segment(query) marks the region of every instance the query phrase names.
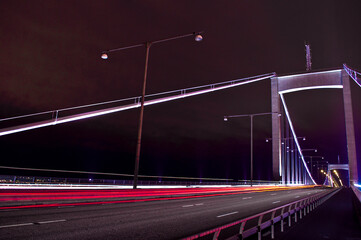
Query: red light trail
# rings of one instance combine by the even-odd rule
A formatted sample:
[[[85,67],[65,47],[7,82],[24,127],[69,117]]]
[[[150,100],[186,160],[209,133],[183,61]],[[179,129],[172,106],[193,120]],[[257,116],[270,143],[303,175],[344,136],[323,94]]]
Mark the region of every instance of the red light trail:
[[[0,210],[9,209],[17,209],[45,207],[75,206],[78,205],[91,205],[115,203],[127,203],[138,202],[157,201],[181,199],[196,198],[219,196],[240,194],[254,192],[259,192],[281,190],[286,190],[300,188],[305,188],[303,187],[268,187],[243,187],[211,188],[195,188],[167,189],[147,189],[125,190],[100,190],[96,191],[92,190],[50,190],[14,190],[0,190]],[[43,204],[30,204],[34,201],[40,201],[78,200],[83,201],[83,202],[64,203],[57,203],[47,202]],[[13,206],[1,206],[4,202],[8,203],[10,202],[16,204],[17,202],[23,205]],[[117,198],[124,198],[122,199],[114,200]],[[24,200],[27,204],[24,206]],[[93,201],[97,199],[100,201]],[[89,200],[88,202],[84,202],[84,201]]]

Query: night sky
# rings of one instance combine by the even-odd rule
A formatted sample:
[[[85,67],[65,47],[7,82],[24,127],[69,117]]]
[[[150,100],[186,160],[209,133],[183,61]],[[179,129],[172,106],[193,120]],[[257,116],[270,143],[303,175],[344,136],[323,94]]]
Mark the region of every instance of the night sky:
[[[0,5],[0,119],[4,118],[136,96],[140,96],[144,70],[145,49],[141,47],[114,53],[105,61],[100,58],[101,51],[204,30],[203,42],[195,42],[191,37],[153,45],[150,51],[147,94],[185,88],[274,72],[281,75],[305,71],[305,40],[311,44],[313,70],[341,68],[344,62],[356,70],[361,70],[360,1],[180,1],[11,1],[1,0]],[[140,174],[151,175],[249,179],[249,150],[250,128],[249,119],[245,118],[224,122],[223,115],[245,114],[271,111],[270,92],[270,80],[264,81],[222,91],[147,107],[145,111],[140,166]],[[5,166],[124,173],[133,175],[139,108],[104,116],[0,137],[1,165]],[[285,95],[297,135],[308,137],[300,143],[302,148],[318,148],[316,156],[324,156],[330,163],[337,163],[337,154],[343,163],[347,163],[347,153],[343,112],[342,91],[338,89],[306,91]],[[269,116],[259,116],[254,121],[255,179],[271,179],[271,144],[264,141],[271,136],[271,120]],[[359,165],[361,160],[361,89],[352,81],[352,96]],[[0,169],[0,174],[25,174],[47,176],[51,173],[27,172]],[[2,121],[0,127],[9,126]]]

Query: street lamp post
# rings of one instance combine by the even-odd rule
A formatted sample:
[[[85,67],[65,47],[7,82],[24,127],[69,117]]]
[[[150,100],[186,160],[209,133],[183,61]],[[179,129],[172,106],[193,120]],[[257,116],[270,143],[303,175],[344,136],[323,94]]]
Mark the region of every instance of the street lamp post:
[[[228,121],[229,118],[248,117],[250,117],[250,182],[251,188],[253,185],[253,120],[254,116],[268,115],[271,114],[278,114],[278,116],[281,116],[281,114],[277,112],[268,112],[266,113],[247,114],[237,115],[224,116],[224,121]]]
[[[134,48],[138,47],[145,46],[146,50],[145,60],[144,79],[143,77],[142,95],[141,100],[139,120],[137,140],[136,149],[136,153],[134,173],[133,188],[135,189],[137,188],[139,168],[139,164],[141,144],[142,130],[143,122],[144,106],[144,102],[146,87],[147,74],[148,66],[149,53],[150,47],[154,44],[187,37],[194,36],[196,42],[203,41],[202,32],[194,32],[192,33],[186,34],[178,36],[162,39],[154,41],[148,41],[144,43],[135,45],[107,50],[103,51],[101,55],[102,60],[108,59],[108,53]]]

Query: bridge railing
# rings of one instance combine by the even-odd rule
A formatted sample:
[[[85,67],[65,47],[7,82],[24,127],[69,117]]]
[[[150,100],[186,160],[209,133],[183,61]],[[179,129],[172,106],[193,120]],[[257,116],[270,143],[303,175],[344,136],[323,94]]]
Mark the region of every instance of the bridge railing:
[[[299,216],[300,219],[325,201],[341,189],[338,189],[331,192],[327,191],[289,203],[263,212],[249,217],[238,220],[222,226],[218,227],[184,238],[182,240],[205,239],[211,239],[215,240],[220,239],[243,239],[254,234],[258,234],[258,240],[261,240],[261,232],[266,228],[271,227],[271,238],[274,239],[274,229],[275,223],[281,221],[281,233],[284,229],[284,221],[288,220],[288,225],[291,227],[292,217],[296,223]]]

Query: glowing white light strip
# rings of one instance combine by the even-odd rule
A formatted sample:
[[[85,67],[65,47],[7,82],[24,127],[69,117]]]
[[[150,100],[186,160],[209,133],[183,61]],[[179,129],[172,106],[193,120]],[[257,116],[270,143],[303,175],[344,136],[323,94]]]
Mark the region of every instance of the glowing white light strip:
[[[103,115],[136,108],[140,107],[142,105],[139,103],[135,103],[124,106],[109,108],[75,115],[54,119],[33,123],[18,126],[4,129],[0,130],[0,136],[11,134],[43,127],[55,125],[69,122]],[[150,100],[144,102],[144,106],[146,106],[164,102],[180,99],[182,98],[194,96],[211,92],[221,90],[238,86],[255,82],[263,80],[275,76],[275,74],[272,74],[265,76],[246,81],[235,83],[230,82],[228,85],[216,87],[218,86],[211,87],[210,89],[201,90],[188,93],[183,92],[183,93],[172,96]]]
[[[360,188],[361,186],[360,184],[353,183],[355,184],[353,185]]]
[[[301,148],[297,139],[297,137],[293,127],[292,121],[291,121],[289,113],[284,99],[283,94],[280,94],[280,97],[282,101],[289,124],[290,127],[293,135],[294,140],[296,144],[298,150],[300,154],[301,158],[306,170],[310,177],[313,183],[316,185],[316,183],[313,178],[308,168],[303,156]]]
[[[291,78],[298,76],[311,75],[315,74],[330,73],[337,72],[341,72],[341,69],[336,69],[338,70],[334,70],[319,72],[312,72],[297,74],[284,76],[280,76],[277,78],[281,79],[288,78],[293,77]]]
[[[242,85],[251,83],[269,78],[272,76],[267,76],[265,77],[259,78],[243,82],[230,84],[228,85],[219,87],[215,87],[210,89],[201,90],[189,93],[184,93],[179,95],[162,98],[147,101],[143,104],[146,106],[164,102],[180,99],[187,97],[189,97],[203,94],[211,92],[225,89]]]
[[[337,89],[342,89],[343,87],[343,85],[323,85],[321,86],[314,86],[304,87],[288,89],[288,90],[279,91],[280,94],[283,94],[293,92],[306,90],[317,89],[330,89],[328,88]]]
[[[140,104],[134,104],[130,105],[124,106],[119,107],[102,110],[79,114],[66,117],[39,122],[28,124],[18,126],[9,128],[3,129],[0,132],[0,136],[16,133],[20,132],[39,128],[44,127],[75,121],[92,117],[94,117],[111,113],[113,113],[130,109],[135,108],[140,106]]]

